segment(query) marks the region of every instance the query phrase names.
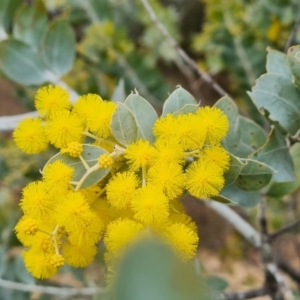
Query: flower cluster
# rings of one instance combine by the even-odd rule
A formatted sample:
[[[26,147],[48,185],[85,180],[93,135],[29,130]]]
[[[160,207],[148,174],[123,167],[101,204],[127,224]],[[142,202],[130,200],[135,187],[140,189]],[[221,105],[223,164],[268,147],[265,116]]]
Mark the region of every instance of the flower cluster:
[[[139,237],[146,236],[157,236],[173,247],[174,251],[184,260],[192,258],[196,252],[198,241],[196,225],[186,213],[179,199],[186,191],[198,198],[209,198],[217,195],[224,186],[224,174],[229,168],[229,156],[220,143],[227,133],[229,124],[226,115],[216,107],[199,107],[195,112],[178,115],[168,114],[157,119],[153,127],[155,142],[139,139],[125,147],[117,142],[111,131],[111,121],[116,108],[115,103],[102,100],[98,95],[90,94],[80,97],[72,106],[67,92],[57,86],[45,86],[38,91],[35,102],[40,117],[22,121],[14,132],[15,143],[26,153],[37,153],[46,149],[49,143],[60,149],[61,157],[69,157],[69,160],[51,159],[42,170],[42,179],[31,183],[24,188],[20,205],[24,214],[15,228],[18,237],[25,247],[24,258],[26,266],[31,273],[38,278],[49,278],[65,263],[77,267],[87,266],[96,254],[96,245],[102,237],[107,250],[105,257],[109,270],[113,271],[115,262],[121,257],[125,249]],[[105,150],[92,164],[83,158],[84,145],[91,143]],[[91,174],[101,169],[111,171],[103,178],[96,183],[82,189],[83,181]],[[65,163],[69,161],[78,161],[84,165],[86,171],[79,180],[75,165]]]

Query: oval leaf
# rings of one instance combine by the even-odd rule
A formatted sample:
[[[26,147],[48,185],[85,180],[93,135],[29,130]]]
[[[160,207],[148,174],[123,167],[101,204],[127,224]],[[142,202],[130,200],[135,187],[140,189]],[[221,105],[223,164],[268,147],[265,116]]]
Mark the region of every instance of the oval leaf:
[[[133,114],[132,113],[129,108],[122,103],[118,103],[116,110],[112,117],[111,123],[111,127],[112,133],[115,139],[121,144],[125,146],[126,146],[136,141],[138,137],[138,127],[135,119]]]
[[[195,113],[199,107],[199,105],[197,104],[187,104],[182,108],[173,113],[174,116],[177,116],[183,114],[191,113]]]
[[[122,77],[119,81],[117,86],[114,91],[112,96],[111,97],[111,101],[115,102],[119,102],[123,103],[125,101],[126,97],[125,88],[124,80]]]
[[[277,74],[285,77],[290,80],[292,80],[292,74],[287,63],[287,56],[283,53],[279,51],[272,49],[268,48],[267,51],[268,51],[267,58],[267,63],[266,65],[267,73]]]
[[[225,186],[228,185],[229,185],[234,182],[240,173],[243,167],[246,163],[245,163],[237,157],[236,157],[231,154],[230,155],[230,167],[228,171],[224,174],[225,182]]]
[[[246,191],[241,189],[234,184],[230,184],[232,185],[226,186],[224,187],[220,193],[219,197],[223,197],[223,198],[240,205],[246,207],[252,207],[258,204],[260,197],[260,193],[255,191]]]
[[[124,103],[131,111],[135,118],[136,123],[138,127],[138,138],[142,139],[147,140],[151,143],[153,143],[155,139],[152,130],[154,124],[158,116],[156,112],[149,102],[140,96],[135,94],[130,94],[127,98]]]
[[[79,158],[73,158],[65,154],[58,153],[49,160],[44,167],[45,168],[47,164],[55,162],[56,160],[60,160],[67,164],[75,169],[75,174],[72,181],[79,181],[83,176],[86,172],[86,169]],[[85,160],[90,167],[94,166],[97,162],[100,155],[109,153],[107,151],[97,146],[87,144],[83,144],[83,151],[81,155]],[[95,184],[99,182],[110,172],[110,168],[102,168],[90,174],[82,184],[81,188],[85,188]]]
[[[13,35],[15,38],[24,42],[36,49],[40,46],[42,36],[46,28],[47,24],[47,18],[46,9],[42,1],[36,1],[34,6],[22,5],[16,16],[13,28]]]
[[[273,171],[269,166],[261,162],[249,159],[246,164],[242,169],[235,182],[236,185],[243,190],[248,191],[257,191],[259,190],[268,184],[272,177]]]
[[[293,81],[295,85],[299,90],[300,88],[300,45],[296,45],[298,46],[293,46],[289,48],[287,55],[287,61],[290,69],[293,75]]]
[[[269,112],[269,117],[271,120],[279,122],[280,124],[285,130],[293,135],[300,129],[300,93],[293,84],[291,80],[279,74],[274,74],[270,73],[261,76],[257,81],[251,92],[248,93],[252,100],[259,110],[263,109]]]
[[[49,68],[57,75],[61,76],[67,73],[72,67],[74,62],[75,56],[75,37],[72,29],[68,21],[64,20],[57,20],[51,25],[46,34],[45,40],[43,48],[44,59]]]
[[[20,84],[29,85],[40,85],[48,80],[48,73],[42,61],[36,52],[28,45],[20,41],[13,39],[9,39],[1,42],[0,47],[0,52],[1,68],[4,74],[13,81],[14,81]]]
[[[293,161],[288,149],[286,139],[279,131],[273,128],[268,139],[266,143],[253,154],[253,158],[258,161],[262,162],[272,167],[276,172],[273,177],[271,181],[278,182],[286,182],[294,180],[295,178]]]
[[[192,104],[197,105],[197,103],[194,97],[187,91],[181,87],[179,87],[171,94],[165,102],[163,106],[163,110],[162,115],[163,116],[167,115],[169,113],[173,113],[181,109],[186,105],[188,104]]]

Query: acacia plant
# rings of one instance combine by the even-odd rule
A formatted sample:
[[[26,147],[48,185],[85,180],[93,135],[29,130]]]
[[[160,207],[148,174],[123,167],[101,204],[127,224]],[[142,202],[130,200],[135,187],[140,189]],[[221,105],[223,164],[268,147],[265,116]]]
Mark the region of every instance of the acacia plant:
[[[154,294],[151,286],[142,284],[142,276],[133,272],[115,272],[118,263],[128,260],[143,264],[147,257],[141,261],[138,256],[126,256],[125,251],[138,240],[156,238],[173,249],[174,255],[183,261],[194,260],[199,240],[194,222],[185,212],[180,199],[186,194],[192,195],[222,215],[255,247],[261,251],[266,280],[260,288],[240,293],[216,292],[208,280],[201,281],[210,296],[220,299],[244,299],[267,294],[273,299],[290,299],[298,294],[288,287],[278,269],[284,270],[292,279],[300,281],[300,277],[285,256],[279,262],[274,259],[271,244],[279,235],[299,225],[299,221],[270,234],[268,229],[267,204],[269,197],[278,198],[294,193],[300,186],[299,168],[300,90],[300,46],[290,47],[287,54],[268,48],[266,73],[258,78],[249,94],[254,106],[261,115],[263,127],[250,118],[240,115],[235,101],[181,49],[160,21],[147,0],[140,0],[146,12],[185,66],[202,78],[222,96],[213,107],[201,106],[190,93],[180,86],[170,93],[163,105],[162,112],[159,116],[147,97],[138,87],[127,96],[121,81],[108,102],[96,93],[89,93],[80,96],[63,82],[63,77],[72,67],[75,54],[75,42],[73,30],[67,20],[56,20],[51,26],[47,26],[45,8],[42,4],[43,16],[37,14],[39,5],[30,11],[39,16],[36,21],[45,25],[46,33],[26,31],[27,35],[20,34],[19,26],[13,27],[13,38],[8,36],[2,18],[1,71],[10,79],[25,85],[41,85],[34,97],[35,112],[13,118],[0,118],[0,129],[14,129],[13,136],[16,145],[27,154],[37,154],[55,146],[57,153],[44,164],[39,166],[41,177],[24,186],[20,203],[23,215],[14,227],[17,236],[24,246],[23,257],[27,269],[37,279],[51,278],[65,264],[78,268],[88,266],[97,253],[97,245],[102,239],[106,249],[107,280],[112,291],[126,290],[126,298],[122,292],[117,299],[139,299],[137,290],[141,288],[148,296],[167,295],[164,299],[198,299],[202,293],[193,287],[198,284],[192,281],[185,295],[168,290],[172,268],[157,268],[152,280],[163,278]],[[259,204],[260,234],[234,211],[231,206],[252,207]],[[0,283],[16,288],[21,286],[1,279]],[[19,13],[25,23],[27,9],[23,8]],[[141,271],[147,274],[150,264]],[[196,267],[200,279],[204,278]],[[167,261],[164,253],[160,258]]]

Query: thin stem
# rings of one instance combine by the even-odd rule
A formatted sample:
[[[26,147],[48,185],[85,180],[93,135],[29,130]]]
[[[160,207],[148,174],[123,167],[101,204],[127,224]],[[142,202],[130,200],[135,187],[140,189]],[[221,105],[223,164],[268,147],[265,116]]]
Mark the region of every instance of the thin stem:
[[[271,234],[269,234],[269,240],[272,241],[278,237],[279,236],[296,228],[299,226],[300,226],[300,219],[299,219],[294,222],[285,226],[277,231]]]
[[[199,155],[199,151],[197,148],[196,150],[183,152],[184,155],[187,156],[194,156],[194,154]]]
[[[142,166],[142,185],[143,187],[146,186],[146,167],[144,166]]]
[[[53,241],[56,254],[59,254],[59,251],[56,239],[56,235],[58,231],[59,226],[58,223],[52,233],[52,239]]]
[[[85,180],[91,173],[99,169],[100,167],[98,163],[96,164],[92,167],[90,167],[82,177],[76,186],[75,191],[78,191]]]
[[[112,142],[106,139],[98,137],[93,134],[86,131],[84,131],[83,134],[96,140],[101,142],[109,144],[113,146],[115,146],[115,143]]]
[[[151,19],[164,36],[171,47],[175,49],[181,58],[186,64],[189,68],[199,76],[217,92],[222,96],[224,96],[228,94],[218,83],[214,81],[214,79],[202,70],[201,70],[196,62],[190,57],[187,54],[177,43],[172,37],[166,28],[160,21],[149,3],[148,0],[140,0],[148,13]]]
[[[52,236],[52,233],[46,231],[42,229],[38,229],[38,231],[42,232],[48,235]]]
[[[79,158],[87,171],[89,168],[90,168],[86,161],[85,160],[82,156],[81,154],[79,157]]]
[[[215,201],[205,200],[204,202],[206,206],[210,207],[212,209],[217,213],[220,215],[227,221],[244,237],[255,247],[257,248],[261,247],[261,241],[260,236],[257,230],[254,228],[237,213],[232,209],[228,206]]]
[[[12,290],[16,290],[26,292],[31,292],[41,294],[58,295],[63,298],[67,297],[89,295],[104,294],[106,293],[106,290],[104,289],[92,287],[84,288],[76,288],[62,287],[46,286],[36,285],[32,284],[15,282],[7,280],[0,278],[0,284],[1,288]]]

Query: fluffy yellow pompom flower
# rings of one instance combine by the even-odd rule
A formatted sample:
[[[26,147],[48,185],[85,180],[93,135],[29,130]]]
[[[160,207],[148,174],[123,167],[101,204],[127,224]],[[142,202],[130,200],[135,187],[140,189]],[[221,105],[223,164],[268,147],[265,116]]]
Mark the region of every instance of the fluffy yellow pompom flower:
[[[114,161],[112,157],[108,154],[105,153],[101,155],[98,159],[98,163],[101,168],[109,168],[113,165]]]
[[[79,97],[76,102],[73,106],[73,112],[76,113],[85,123],[87,120],[88,116],[97,111],[99,112],[100,105],[99,104],[103,101],[101,97],[99,95],[95,94],[88,94]]]
[[[229,169],[230,165],[230,156],[223,147],[219,146],[215,146],[211,147],[206,147],[203,152],[202,155],[203,155],[203,159],[216,163],[223,171],[227,171]]]
[[[190,113],[188,114],[179,115],[177,118],[178,124],[176,132],[176,138],[181,145],[183,146],[184,150],[194,150],[201,147],[204,143],[206,137],[205,132],[198,123],[198,120],[195,114]]]
[[[101,187],[97,184],[96,184],[94,185],[93,185],[83,189],[80,189],[78,192],[82,194],[87,201],[89,205],[93,204],[96,199],[100,196],[101,196],[102,191]]]
[[[107,249],[111,254],[117,255],[136,238],[143,229],[143,227],[141,224],[129,219],[117,219],[109,224],[104,238],[104,242]]]
[[[148,178],[147,182],[151,185],[161,188],[162,190],[169,199],[174,199],[182,193],[185,186],[185,175],[182,170],[182,166],[172,163],[174,164],[156,164],[148,170]]]
[[[36,251],[30,249],[23,252],[23,256],[25,264],[26,267],[33,276],[39,279],[45,279],[49,278],[55,274],[57,272],[57,268],[56,268],[52,265],[50,261],[53,254],[45,253],[36,253]]]
[[[70,157],[76,158],[80,156],[83,151],[83,145],[80,143],[76,142],[72,142],[68,144],[67,148],[65,148],[60,151],[61,153],[65,153],[69,154]]]
[[[173,248],[183,260],[187,260],[193,257],[196,253],[198,243],[199,239],[196,233],[188,227],[186,225],[179,223],[174,223],[166,228],[164,235],[167,240],[171,244]]]
[[[104,198],[102,197],[97,199],[92,203],[91,210],[96,214],[99,219],[101,219],[105,227],[111,222],[116,219],[119,215],[119,214],[116,208],[109,205],[107,200]]]
[[[56,268],[58,268],[64,265],[64,261],[65,261],[63,257],[61,255],[57,254],[53,254],[50,258],[50,264]]]
[[[53,213],[54,204],[51,195],[47,191],[47,187],[45,183],[40,181],[35,181],[37,182],[32,182],[27,185],[23,190],[23,195],[21,200],[20,205],[23,211],[27,214],[38,220],[45,220],[52,211]]]
[[[84,129],[82,123],[80,119],[77,115],[73,114],[66,110],[53,113],[52,117],[47,121],[46,128],[46,134],[49,140],[55,147],[60,148],[66,148],[70,142],[81,142],[83,135],[82,133]]]
[[[107,198],[111,205],[112,205],[119,209],[124,209],[128,207],[135,192],[139,185],[139,181],[135,173],[131,172],[125,172],[123,173],[119,173],[112,177],[107,185]]]
[[[207,160],[199,160],[199,161],[192,163],[188,168],[186,172],[187,176],[186,181],[186,187],[190,194],[198,198],[207,198],[212,196],[216,196],[224,186],[224,181],[223,172],[221,168],[216,164]]]
[[[55,249],[53,241],[52,236],[48,235],[43,232],[38,232],[34,237],[33,241],[32,239],[31,249],[37,253],[46,253],[51,254],[55,253]],[[58,244],[60,245],[62,243],[57,239]]]
[[[154,154],[154,149],[150,144],[148,141],[142,140],[138,140],[138,141],[131,144],[127,147],[125,154],[125,158],[129,160],[129,163],[132,170],[136,171],[143,167],[144,167],[148,166],[153,158]]]
[[[50,163],[45,166],[43,170],[43,179],[47,186],[47,189],[52,192],[57,193],[62,192],[66,190],[70,187],[70,181],[71,181],[75,171],[74,168],[71,167],[65,164],[60,160],[57,160],[52,163]]]
[[[59,86],[55,86],[49,85],[44,87],[43,87],[38,90],[35,97],[35,106],[38,112],[41,117],[48,117],[52,115],[52,114],[62,110],[69,109],[71,105],[70,97],[67,91]]]
[[[176,133],[178,128],[178,122],[176,118],[171,114],[167,114],[165,117],[161,117],[157,119],[155,123],[154,122],[153,132],[156,138],[169,141],[176,137]]]
[[[42,124],[42,120],[38,118],[28,118],[21,121],[16,128],[13,134],[14,140],[18,148],[19,148],[26,153],[31,154],[36,154],[41,152],[45,150],[48,146],[48,140],[46,136],[44,127]]]
[[[83,245],[77,246],[79,245],[73,245],[69,243],[65,243],[62,249],[62,253],[65,259],[66,263],[73,267],[80,268],[88,266],[91,263],[97,252],[97,249],[95,245]]]
[[[101,234],[103,230],[103,224],[96,214],[93,213],[90,208],[82,194],[78,192],[69,192],[61,201],[61,203],[57,206],[56,211],[56,217],[59,224],[64,227],[67,232],[68,232],[69,238],[72,244],[81,245],[85,244],[88,245],[94,244],[99,241]]]
[[[34,219],[29,216],[23,216],[19,221],[15,227],[15,230],[18,237],[18,233],[22,235],[22,234],[29,235],[34,235],[37,233],[38,229],[38,224],[37,220]]]
[[[176,141],[159,139],[155,143],[155,147],[154,160],[155,164],[168,164],[181,163],[179,164],[185,163],[184,149],[182,145]]]
[[[100,137],[104,138],[108,138],[111,134],[110,124],[112,116],[116,108],[116,104],[113,102],[105,101],[101,101],[98,109],[91,112],[89,114],[87,118],[87,123],[89,128],[92,132]]]
[[[131,202],[131,207],[134,213],[135,218],[143,223],[148,224],[153,224],[165,221],[169,215],[169,201],[160,188],[152,185],[148,185],[137,190],[134,197]]]
[[[229,122],[227,117],[222,110],[216,107],[210,107],[206,106],[201,108],[197,111],[198,125],[206,135],[205,139],[207,144],[212,145],[218,144],[226,135],[228,131],[229,127]]]

